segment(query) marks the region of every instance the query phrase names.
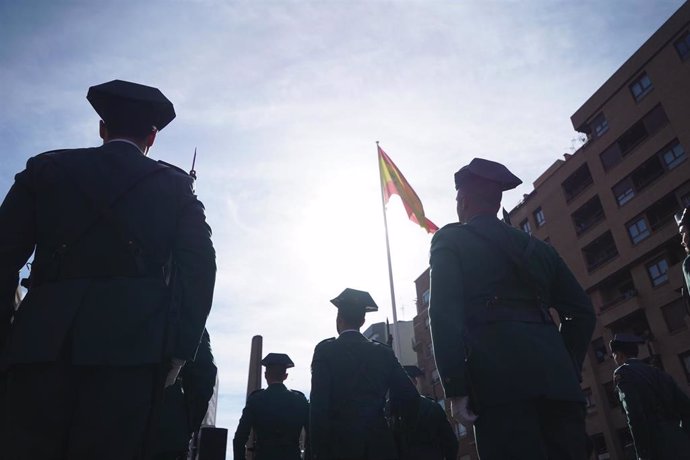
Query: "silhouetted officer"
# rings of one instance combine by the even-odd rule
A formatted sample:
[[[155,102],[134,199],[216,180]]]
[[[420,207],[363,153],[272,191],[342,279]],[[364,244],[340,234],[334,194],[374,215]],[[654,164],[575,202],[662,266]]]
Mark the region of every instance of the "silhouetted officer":
[[[645,342],[641,337],[625,334],[617,334],[609,344],[615,361],[618,366],[614,371],[614,379],[617,391],[628,420],[628,425],[632,434],[638,458],[646,460],[690,460],[690,399],[668,374],[638,359],[638,344]]]
[[[545,459],[583,459],[586,454],[585,412],[584,399],[579,383],[582,363],[594,328],[595,317],[590,300],[554,248],[517,229],[508,226],[496,218],[503,191],[514,188],[522,182],[504,166],[495,162],[477,158],[455,174],[458,223],[446,225],[433,236],[431,247],[431,293],[429,310],[435,358],[446,396],[459,407],[456,411],[462,424],[468,425],[474,422],[478,452],[483,460],[514,458]],[[560,331],[550,316],[549,308],[557,310],[561,320]]]
[[[364,322],[366,312],[377,311],[378,307],[368,293],[348,288],[331,301],[338,309],[336,326],[339,336],[322,341],[315,348],[312,364],[312,384],[310,400],[310,443],[314,460],[387,460],[397,458],[394,438],[384,415],[387,392],[389,394],[394,415],[416,407],[419,395],[396,358],[391,348],[386,345],[366,339],[359,331]]]
[[[254,392],[249,396],[234,437],[233,446],[235,460],[245,460],[245,446],[253,428],[255,436],[254,460],[298,460],[302,458],[300,450],[300,437],[303,429],[308,430],[309,405],[303,393],[287,389],[283,382],[287,377],[286,370],[295,366],[288,355],[280,353],[269,353],[260,363],[266,367],[265,376],[268,387]]]
[[[6,342],[2,352],[2,365],[8,368],[8,459],[132,459],[140,456],[144,439],[150,432],[150,418],[159,366],[164,368],[170,385],[185,362],[194,359],[211,304],[215,277],[215,255],[203,207],[192,191],[193,179],[181,169],[146,157],[158,133],[176,116],[171,102],[156,88],[118,80],[89,88],[87,98],[101,117],[100,134],[104,143],[100,147],[47,152],[29,159],[25,170],[18,174],[0,209],[0,343]],[[30,288],[16,314],[10,309],[19,271],[34,250]]]
[[[420,395],[418,410],[400,420],[396,432],[401,453],[400,460],[456,460],[458,448],[458,440],[443,408],[433,399]],[[411,380],[416,384],[416,378],[425,374],[416,366],[403,366]]]

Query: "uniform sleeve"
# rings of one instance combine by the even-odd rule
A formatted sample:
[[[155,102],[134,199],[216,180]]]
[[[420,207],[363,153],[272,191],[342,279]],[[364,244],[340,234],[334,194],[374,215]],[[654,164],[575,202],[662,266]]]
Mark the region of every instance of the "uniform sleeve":
[[[420,396],[416,388],[391,349],[386,349],[390,353],[391,371],[391,378],[389,384],[389,395],[391,415],[405,419],[410,419],[411,415],[417,413],[419,409]]]
[[[243,411],[240,420],[233,439],[233,444],[234,460],[246,460],[246,455],[245,446],[249,438],[253,422],[251,415],[252,413],[251,401],[249,399]]]
[[[596,318],[591,301],[561,257],[555,253],[557,260],[555,281],[552,285],[551,294],[552,305],[558,312],[561,318],[560,332],[567,349],[579,374],[581,373],[583,363],[594,329]]]
[[[328,458],[329,454],[329,442],[331,434],[330,413],[330,408],[331,390],[332,386],[331,379],[330,363],[321,345],[317,345],[314,354],[311,367],[312,371],[311,388],[309,410],[309,443],[312,460],[319,460]]]
[[[15,182],[9,191],[0,207],[0,349],[9,331],[10,321],[14,311],[14,301],[19,279],[19,272],[22,266],[26,263],[34,248],[36,240],[35,204],[35,190],[33,180],[34,158],[27,163],[27,168],[15,176]]]
[[[463,306],[463,291],[460,262],[455,254],[446,244],[440,231],[434,237],[432,241],[430,261],[431,269],[431,290],[429,312],[433,347],[437,368],[447,397],[457,397],[469,395],[468,384],[465,365],[465,351],[462,333],[464,327],[461,313]]]
[[[198,349],[195,360],[186,364],[182,370],[183,376],[182,381],[188,409],[191,429],[194,432],[198,431],[205,416],[208,409],[208,405],[213,394],[216,382],[217,370],[213,357],[208,332],[204,330],[201,342]]]
[[[650,450],[651,441],[650,436],[650,422],[647,418],[642,402],[642,398],[640,393],[636,387],[637,385],[633,376],[629,375],[623,370],[617,370],[614,374],[614,378],[617,382],[617,391],[627,417],[629,427],[632,434],[638,458],[650,458],[651,451]]]
[[[452,426],[448,419],[444,410],[438,405],[437,406],[438,410],[436,412],[437,423],[436,423],[439,442],[445,460],[456,460],[459,443]]]
[[[209,311],[212,303],[216,271],[215,253],[211,239],[211,229],[206,223],[203,205],[193,193],[191,179],[184,177],[180,183],[180,213],[173,252],[175,268],[175,288],[179,303],[179,320],[176,337],[172,352],[173,357],[185,360],[193,360],[195,356]]]

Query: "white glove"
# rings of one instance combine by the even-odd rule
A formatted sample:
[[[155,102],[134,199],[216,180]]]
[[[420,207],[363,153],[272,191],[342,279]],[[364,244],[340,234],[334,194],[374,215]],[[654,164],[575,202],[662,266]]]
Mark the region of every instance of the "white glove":
[[[451,413],[457,416],[462,425],[466,427],[472,426],[477,419],[479,417],[471,411],[468,406],[469,404],[469,396],[464,396],[459,398],[451,398],[450,402],[451,404]]]
[[[175,383],[180,372],[183,367],[187,361],[173,358],[171,360],[171,366],[165,380],[165,388],[167,388]]]

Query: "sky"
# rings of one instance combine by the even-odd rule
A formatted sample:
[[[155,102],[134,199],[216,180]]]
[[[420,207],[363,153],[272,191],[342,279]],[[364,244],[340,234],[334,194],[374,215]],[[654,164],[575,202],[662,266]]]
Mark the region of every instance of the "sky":
[[[287,352],[296,364],[285,384],[309,395],[311,354],[317,342],[335,335],[335,308],[328,302],[346,287],[369,291],[381,309],[367,316],[366,326],[392,317],[376,146],[377,140],[418,193],[431,220],[440,226],[456,221],[453,173],[476,156],[505,163],[525,184],[504,195],[504,206],[511,210],[532,187],[533,181],[558,158],[575,150],[582,142],[570,123],[570,117],[643,42],[684,2],[677,0],[562,1],[558,0],[369,1],[89,0],[0,0],[0,189],[4,195],[29,157],[50,149],[99,146],[98,117],[85,99],[88,87],[118,78],[158,87],[174,104],[178,117],[160,133],[149,155],[189,170],[194,149],[198,149],[196,189],[214,233],[218,272],[213,308],[208,323],[221,383],[217,424],[234,432],[244,404],[251,337],[263,335],[263,352]],[[407,219],[401,202],[394,196],[387,210],[398,319],[410,320],[416,315],[414,280],[427,268],[430,235]]]

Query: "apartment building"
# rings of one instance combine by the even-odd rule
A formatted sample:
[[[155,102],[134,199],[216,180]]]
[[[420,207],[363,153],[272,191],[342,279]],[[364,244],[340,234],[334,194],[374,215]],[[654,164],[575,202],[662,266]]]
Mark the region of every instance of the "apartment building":
[[[614,389],[612,374],[615,366],[607,345],[615,333],[635,333],[648,339],[641,357],[669,372],[683,388],[690,393],[690,319],[681,295],[683,284],[681,264],[685,256],[673,217],[674,213],[690,204],[690,163],[687,159],[690,147],[690,3],[686,3],[637,51],[570,117],[574,128],[588,137],[586,143],[575,152],[555,161],[534,183],[534,188],[510,214],[512,223],[555,247],[592,298],[598,317],[597,325],[585,364],[582,386],[588,401],[587,427],[599,459],[635,459],[630,433]]]

